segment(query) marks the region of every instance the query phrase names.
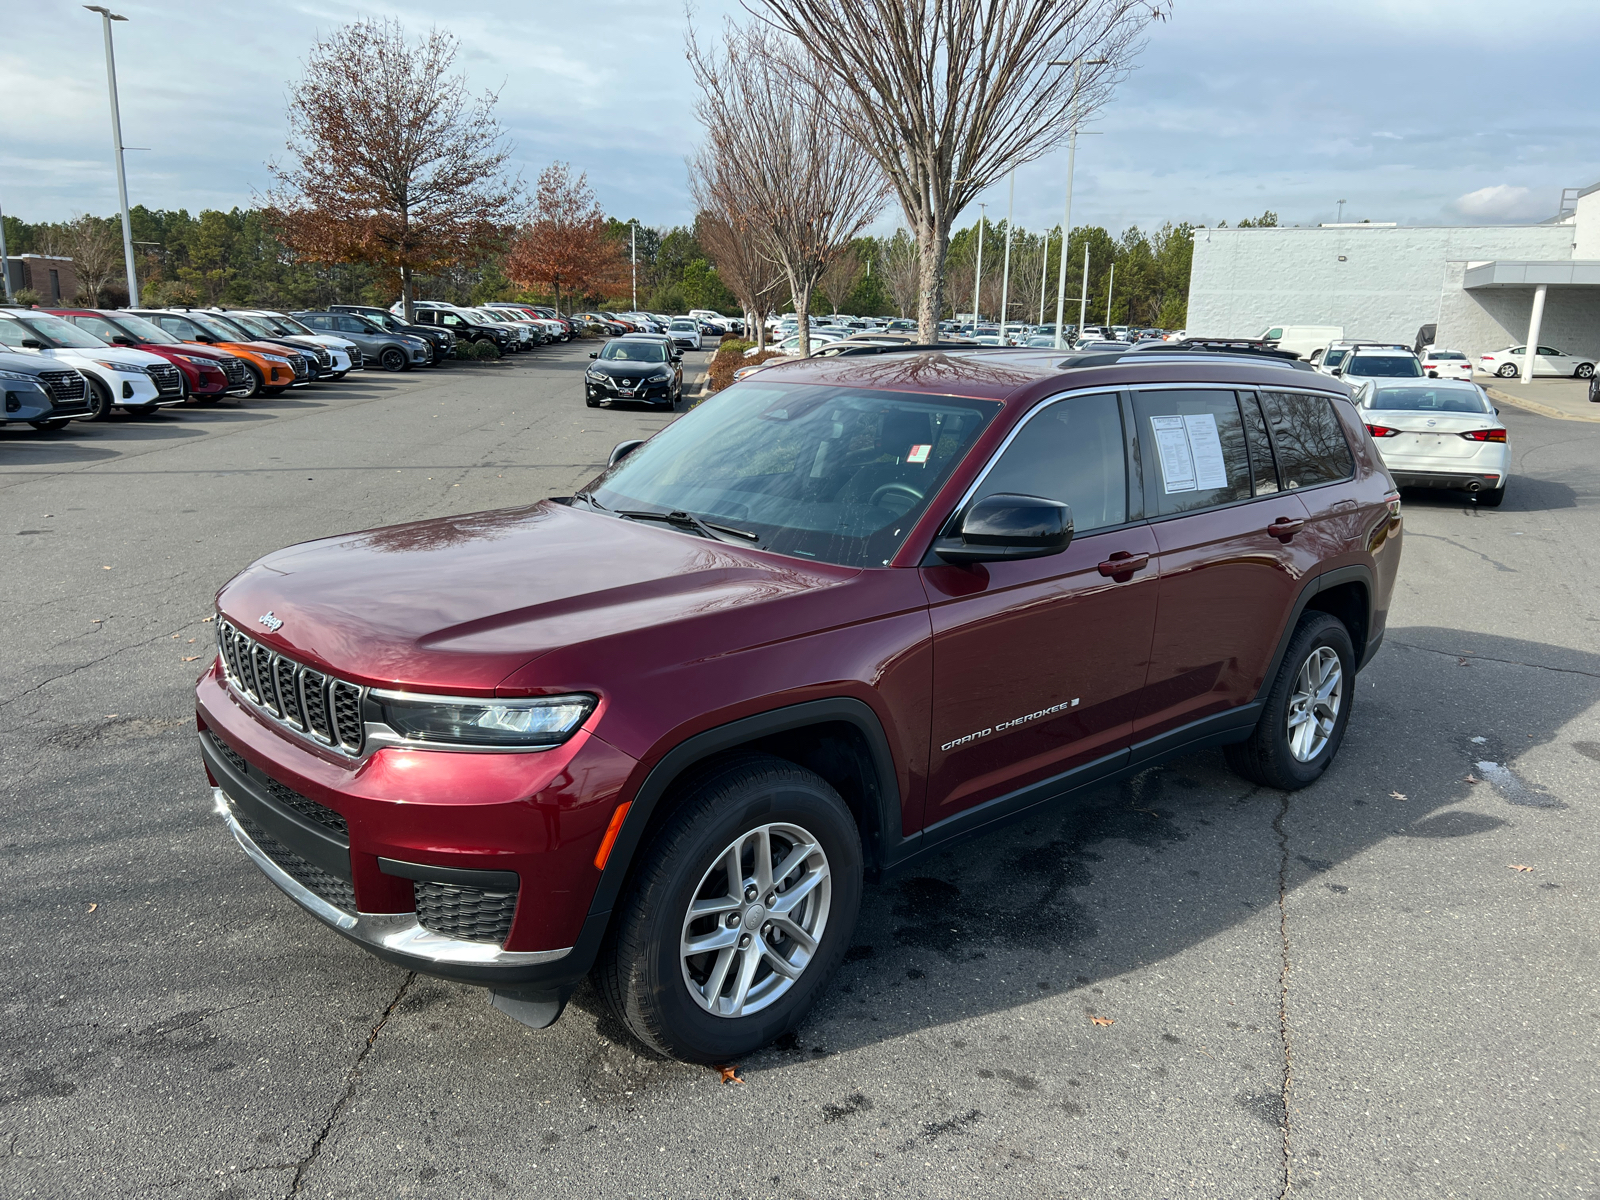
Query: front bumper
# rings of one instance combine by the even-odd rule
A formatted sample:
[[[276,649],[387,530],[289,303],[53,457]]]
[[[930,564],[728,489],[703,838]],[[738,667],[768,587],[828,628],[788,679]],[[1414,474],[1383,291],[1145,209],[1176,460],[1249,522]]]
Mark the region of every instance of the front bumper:
[[[600,877],[592,862],[634,761],[584,732],[550,751],[484,754],[386,747],[354,760],[290,740],[234,695],[214,664],[196,688],[199,741],[215,804],[238,844],[280,890],[325,924],[393,964],[444,978],[519,994],[560,992],[588,971],[608,914],[589,912]]]
[[[672,379],[663,380],[655,379],[644,381],[633,390],[625,390],[612,379],[597,380],[586,376],[585,383],[587,398],[604,402],[619,400],[648,403],[667,403],[671,398]]]
[[[87,398],[75,401],[56,402],[47,388],[36,384],[13,380],[2,381],[4,408],[0,415],[0,423],[58,419],[88,415],[91,410]]]

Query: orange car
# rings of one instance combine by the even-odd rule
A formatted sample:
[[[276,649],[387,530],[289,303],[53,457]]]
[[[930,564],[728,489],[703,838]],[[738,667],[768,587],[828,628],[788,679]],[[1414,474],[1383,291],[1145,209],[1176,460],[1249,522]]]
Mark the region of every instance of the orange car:
[[[291,348],[273,343],[237,340],[236,333],[213,321],[204,313],[140,309],[129,311],[157,324],[161,328],[181,340],[212,345],[234,354],[243,360],[255,383],[255,388],[248,395],[278,396],[289,387],[310,382],[310,367],[305,357]]]

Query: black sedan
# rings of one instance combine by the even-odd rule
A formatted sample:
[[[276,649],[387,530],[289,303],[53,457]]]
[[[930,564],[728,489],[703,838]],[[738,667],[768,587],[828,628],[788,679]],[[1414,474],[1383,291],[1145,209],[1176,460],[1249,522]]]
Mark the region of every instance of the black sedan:
[[[591,353],[593,361],[585,373],[585,398],[587,406],[593,407],[619,399],[652,404],[668,409],[674,408],[682,396],[682,375],[681,358],[665,338],[637,336],[609,340],[600,351]]]

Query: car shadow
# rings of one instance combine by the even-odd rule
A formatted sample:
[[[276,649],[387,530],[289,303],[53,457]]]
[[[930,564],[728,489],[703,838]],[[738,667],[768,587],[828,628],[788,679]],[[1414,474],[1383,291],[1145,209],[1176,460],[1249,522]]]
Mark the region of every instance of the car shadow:
[[[1465,492],[1430,489],[1401,488],[1403,505],[1431,509],[1462,509],[1475,510],[1486,514],[1547,511],[1576,508],[1580,497],[1579,491],[1568,483],[1546,478],[1527,478],[1514,475],[1507,482],[1504,499],[1498,509],[1485,508]]]
[[[1092,1005],[1094,985],[1183,953],[1280,904],[1280,897],[1337,877],[1338,866],[1392,837],[1410,838],[1448,858],[1452,839],[1484,835],[1513,821],[1548,819],[1565,804],[1516,776],[1516,757],[1546,742],[1600,697],[1600,655],[1453,629],[1417,627],[1390,630],[1390,645],[1360,678],[1345,744],[1325,777],[1292,795],[1256,787],[1229,772],[1219,751],[1201,752],[1085,793],[921,863],[906,875],[867,886],[858,924],[841,970],[796,1034],[745,1060],[751,1067],[780,1064],[789,1055],[831,1053],[909,1035],[1078,989]],[[1500,715],[1486,711],[1479,726],[1461,735],[1450,697],[1459,696],[1464,670],[1493,661],[1541,666],[1559,656],[1562,684],[1540,685],[1538,701]],[[647,1057],[586,984],[572,1003],[595,1016],[601,1033]],[[1315,846],[1279,838],[1289,814],[1316,813]],[[1477,764],[1491,760],[1506,767],[1489,782],[1467,783]],[[1417,712],[1417,695],[1436,698],[1438,721]]]

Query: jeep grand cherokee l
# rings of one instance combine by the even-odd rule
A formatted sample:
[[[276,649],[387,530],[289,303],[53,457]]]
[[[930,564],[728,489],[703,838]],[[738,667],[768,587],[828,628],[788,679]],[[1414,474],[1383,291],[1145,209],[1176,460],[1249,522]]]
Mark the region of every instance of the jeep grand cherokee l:
[[[849,947],[866,877],[904,868],[1002,822],[1186,752],[1221,745],[1235,771],[1263,786],[1292,790],[1316,781],[1341,745],[1359,671],[1380,646],[1401,548],[1399,497],[1342,383],[1297,364],[1247,354],[895,351],[790,363],[723,391],[645,442],[619,445],[610,466],[575,496],[315,540],[263,557],[218,593],[219,656],[197,685],[199,739],[217,810],[254,863],[310,914],[392,964],[490,988],[494,1006],[536,1027],[554,1021],[576,983],[592,970],[616,1016],[652,1048],[693,1061],[726,1061],[794,1028]]]

